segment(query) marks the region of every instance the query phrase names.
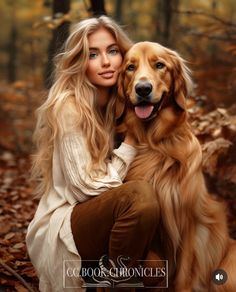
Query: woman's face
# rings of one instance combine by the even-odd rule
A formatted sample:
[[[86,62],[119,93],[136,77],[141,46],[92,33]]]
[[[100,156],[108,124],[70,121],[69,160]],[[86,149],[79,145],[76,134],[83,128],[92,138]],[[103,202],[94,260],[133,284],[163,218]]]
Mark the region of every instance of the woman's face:
[[[112,86],[117,82],[118,74],[119,74],[122,62],[122,56],[119,48],[114,37],[108,30],[104,28],[100,28],[88,37],[89,49],[89,59],[86,74],[91,83],[99,89],[103,89],[108,88]]]

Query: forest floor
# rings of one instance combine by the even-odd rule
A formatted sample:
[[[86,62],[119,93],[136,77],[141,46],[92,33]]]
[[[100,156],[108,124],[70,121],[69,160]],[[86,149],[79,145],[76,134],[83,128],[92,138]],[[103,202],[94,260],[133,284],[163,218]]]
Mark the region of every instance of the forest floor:
[[[24,82],[18,82],[13,85],[0,84],[0,292],[15,291],[23,292],[28,291],[38,291],[38,279],[28,256],[25,243],[25,238],[27,227],[35,212],[39,200],[32,199],[33,186],[30,180],[30,154],[33,148],[31,142],[34,125],[34,111],[42,99],[42,90],[34,89],[31,85]],[[236,239],[236,106],[216,108],[208,101],[199,97],[195,97],[188,102],[190,109],[190,120],[194,132],[201,142],[203,150],[203,168],[208,188],[212,196],[226,202],[228,207],[228,217],[230,236]]]

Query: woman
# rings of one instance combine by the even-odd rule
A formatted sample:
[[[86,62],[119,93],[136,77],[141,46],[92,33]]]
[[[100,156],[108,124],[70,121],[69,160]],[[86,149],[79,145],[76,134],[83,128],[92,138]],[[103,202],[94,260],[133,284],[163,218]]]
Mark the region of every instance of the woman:
[[[147,255],[158,221],[158,209],[154,194],[150,186],[144,182],[136,182],[122,183],[131,162],[136,154],[135,143],[132,138],[127,136],[119,148],[113,149],[115,117],[116,84],[124,54],[132,43],[118,25],[108,17],[103,17],[84,20],[75,26],[65,45],[64,52],[57,56],[55,81],[44,104],[38,110],[38,119],[34,137],[37,145],[37,152],[34,159],[33,172],[33,178],[40,178],[38,192],[41,197],[35,216],[29,226],[26,239],[29,254],[40,280],[40,291],[63,291],[64,288],[81,287],[81,278],[79,274],[81,269],[81,261],[98,260],[103,256],[107,254],[113,263],[117,263],[117,258],[121,256],[130,257],[129,265],[134,266]]]

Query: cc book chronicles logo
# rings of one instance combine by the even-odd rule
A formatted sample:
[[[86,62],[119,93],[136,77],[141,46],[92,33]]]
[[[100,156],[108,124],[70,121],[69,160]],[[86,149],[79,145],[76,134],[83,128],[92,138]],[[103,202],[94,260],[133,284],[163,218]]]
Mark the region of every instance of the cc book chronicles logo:
[[[81,261],[76,261],[64,260],[63,275],[64,288],[102,287],[152,287],[151,283],[155,283],[155,287],[164,288],[168,288],[168,262],[165,260],[156,260],[142,261],[142,264],[138,264],[137,267],[129,267],[129,262],[132,260],[128,257],[122,256],[117,257],[116,263],[106,255],[103,255],[99,261],[85,261],[80,269]],[[77,280],[82,277],[84,282],[79,285]],[[149,279],[149,284],[146,283],[144,279]],[[72,283],[77,283],[72,287]]]

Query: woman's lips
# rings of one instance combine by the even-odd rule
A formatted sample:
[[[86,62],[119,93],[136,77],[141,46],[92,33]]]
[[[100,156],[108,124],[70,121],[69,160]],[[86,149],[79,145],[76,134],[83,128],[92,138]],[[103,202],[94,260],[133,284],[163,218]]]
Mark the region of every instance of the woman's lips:
[[[106,79],[108,79],[112,78],[115,72],[116,71],[106,71],[99,73],[100,76]]]

